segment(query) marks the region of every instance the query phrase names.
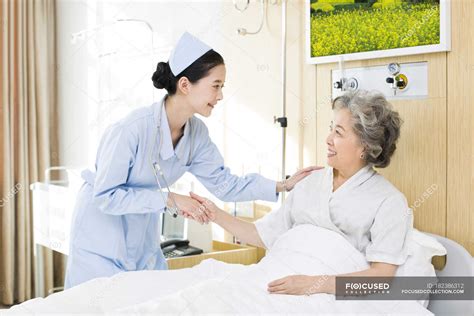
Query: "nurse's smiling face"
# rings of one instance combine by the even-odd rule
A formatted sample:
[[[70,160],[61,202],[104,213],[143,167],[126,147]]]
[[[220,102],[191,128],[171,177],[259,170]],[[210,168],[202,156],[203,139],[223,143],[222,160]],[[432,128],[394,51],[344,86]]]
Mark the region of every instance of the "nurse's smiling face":
[[[351,119],[351,115],[348,109],[334,110],[334,117],[330,127],[330,132],[326,140],[328,148],[327,155],[327,160],[328,164],[335,169],[342,171],[346,171],[357,170],[365,165],[365,160],[361,158],[361,154],[364,152],[364,148],[359,138],[355,133],[353,129],[353,123]]]
[[[225,65],[221,64],[211,69],[206,77],[204,77],[195,83],[190,85],[187,97],[188,101],[194,112],[206,117],[210,116],[213,109],[216,106],[217,102],[223,99],[222,89],[224,85],[226,74],[226,70]]]

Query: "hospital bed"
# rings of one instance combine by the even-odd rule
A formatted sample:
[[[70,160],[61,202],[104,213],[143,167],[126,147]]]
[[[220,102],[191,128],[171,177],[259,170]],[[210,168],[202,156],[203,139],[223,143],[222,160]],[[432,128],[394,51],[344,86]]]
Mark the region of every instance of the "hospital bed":
[[[333,295],[323,294],[308,296],[271,295],[266,292],[266,284],[270,281],[287,274],[296,274],[327,273],[326,266],[338,273],[345,273],[351,270],[361,270],[366,263],[364,257],[350,252],[356,250],[341,237],[333,232],[307,225],[300,225],[281,237],[260,263],[248,266],[233,264],[228,264],[214,260],[207,260],[192,268],[179,270],[161,271],[147,271],[120,273],[110,278],[95,279],[65,291],[51,295],[45,299],[39,298],[28,301],[9,310],[8,314],[68,312],[85,313],[111,313],[123,312],[132,314],[155,313],[183,314],[204,313],[317,313],[333,314],[337,313],[350,314],[386,314],[449,315],[473,315],[472,301],[432,301],[427,309],[415,301],[336,301]],[[465,249],[451,240],[432,234],[448,251],[446,266],[437,272],[437,276],[472,275],[472,259]],[[318,257],[306,252],[310,244],[318,253]],[[316,244],[310,240],[322,240],[329,241]],[[347,260],[349,253],[351,260]]]
[[[473,267],[474,262],[472,257],[466,249],[457,243],[447,238],[432,234],[427,234],[435,238],[445,247],[447,252],[446,259],[446,263],[442,270],[436,270],[436,275],[440,277],[455,276],[474,276]],[[436,300],[431,300],[427,308],[436,315],[474,315],[474,301]]]

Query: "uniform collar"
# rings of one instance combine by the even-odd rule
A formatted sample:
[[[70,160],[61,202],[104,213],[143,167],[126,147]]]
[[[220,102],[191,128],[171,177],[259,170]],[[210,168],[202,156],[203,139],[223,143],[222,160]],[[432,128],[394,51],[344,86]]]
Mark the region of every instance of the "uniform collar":
[[[180,160],[187,159],[186,155],[189,151],[191,144],[189,144],[191,136],[191,120],[188,120],[185,126],[183,135],[176,147],[176,150],[173,146],[169,124],[166,113],[165,106],[165,101],[167,95],[162,98],[162,100],[155,105],[154,110],[154,119],[155,123],[160,129],[161,137],[159,137],[162,141],[161,147],[160,154],[161,159],[167,160],[176,155]]]
[[[166,113],[164,103],[164,98],[163,101],[161,105],[161,111],[160,115],[161,119],[160,121],[161,129],[161,134],[162,132],[161,138],[163,143],[161,145],[160,155],[163,160],[167,160],[172,157],[175,153],[172,142],[171,133]]]
[[[193,140],[192,129],[192,119],[188,119],[188,120],[185,125],[183,135],[177,145],[175,149],[176,154],[179,160],[186,164],[190,163],[189,162],[192,151],[192,147],[194,146]]]

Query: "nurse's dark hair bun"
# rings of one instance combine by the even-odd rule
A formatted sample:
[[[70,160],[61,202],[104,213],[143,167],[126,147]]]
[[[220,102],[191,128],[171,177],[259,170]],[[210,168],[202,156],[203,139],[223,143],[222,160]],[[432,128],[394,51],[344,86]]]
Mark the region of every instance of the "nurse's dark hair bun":
[[[176,89],[176,87],[172,87],[173,83],[175,86],[176,79],[172,73],[169,65],[168,62],[159,62],[157,66],[156,70],[153,74],[152,78],[153,84],[157,89],[165,89],[168,91],[172,91]]]

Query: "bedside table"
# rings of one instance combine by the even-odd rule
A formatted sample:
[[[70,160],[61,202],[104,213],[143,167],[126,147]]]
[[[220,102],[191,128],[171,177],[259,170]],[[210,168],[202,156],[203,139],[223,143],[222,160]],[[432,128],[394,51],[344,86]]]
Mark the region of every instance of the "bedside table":
[[[213,241],[213,248],[212,252],[205,253],[197,255],[173,258],[167,259],[168,269],[180,269],[193,267],[202,261],[211,258],[228,263],[251,265],[250,264],[258,263],[257,248],[224,242],[217,241]]]

